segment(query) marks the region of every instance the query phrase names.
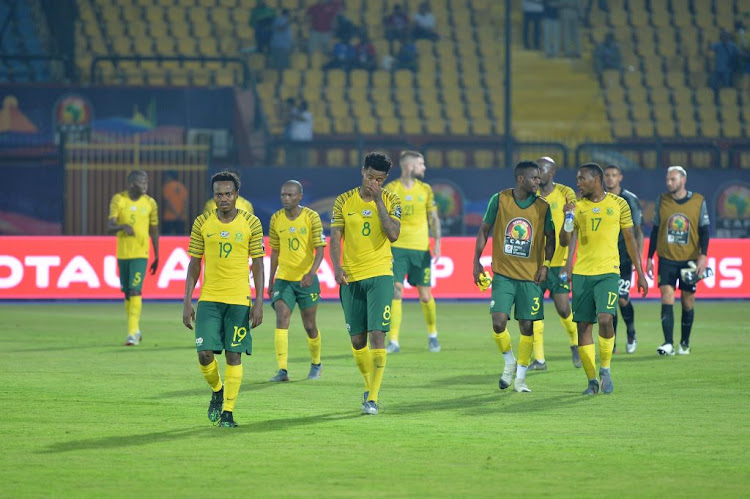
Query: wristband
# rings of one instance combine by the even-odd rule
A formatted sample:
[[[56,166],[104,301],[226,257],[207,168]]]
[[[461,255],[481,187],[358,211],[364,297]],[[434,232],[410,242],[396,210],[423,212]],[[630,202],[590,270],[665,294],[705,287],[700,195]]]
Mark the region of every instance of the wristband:
[[[548,260],[544,260],[543,265],[544,266],[549,268],[550,266],[550,262],[551,264],[550,260],[546,259]]]

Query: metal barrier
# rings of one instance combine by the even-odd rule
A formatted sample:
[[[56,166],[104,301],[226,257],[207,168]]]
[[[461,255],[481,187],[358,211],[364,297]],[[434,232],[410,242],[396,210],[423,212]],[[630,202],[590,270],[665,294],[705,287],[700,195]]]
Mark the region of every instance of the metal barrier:
[[[406,149],[419,150],[419,146],[409,142],[398,139],[383,139],[379,140],[375,137],[356,136],[350,139],[334,140],[315,140],[308,142],[304,142],[285,140],[276,140],[268,143],[268,152],[267,163],[275,166],[298,167],[324,166],[335,167],[355,167],[363,164],[365,153],[375,150],[384,151],[394,160],[398,158],[401,151]]]
[[[729,147],[728,153],[729,168],[735,168],[750,169],[750,143],[746,144],[740,144]]]
[[[55,65],[50,65],[50,76],[54,82],[63,79],[63,75],[71,80],[74,73],[74,68],[69,58],[61,55],[28,55],[6,54],[0,54],[0,61],[14,61],[14,60],[26,62],[35,61],[47,61],[53,63],[58,63],[62,68],[62,70],[55,71]]]
[[[128,141],[120,139],[114,143],[64,142],[61,148],[65,172],[64,233],[77,235],[104,234],[107,223],[109,203],[114,194],[127,189],[127,174],[134,169],[149,172],[149,194],[160,203],[165,172],[175,172],[177,180],[184,184],[189,193],[205,193],[206,175],[212,155],[210,145],[203,144],[189,145],[175,145],[159,143],[143,143],[137,134]],[[194,194],[188,197],[188,212],[190,217],[200,213],[205,199]]]
[[[579,165],[589,162],[595,162],[601,164],[615,164],[626,170],[663,168],[673,165],[679,165],[691,168],[722,168],[722,151],[716,143],[666,142],[643,142],[641,143],[582,143],[575,149],[575,164]]]
[[[109,61],[116,65],[119,62],[126,61],[145,62],[143,61],[166,62],[178,62],[181,64],[187,62],[198,62],[202,63],[213,62],[218,62],[226,64],[236,64],[240,66],[242,70],[242,87],[247,88],[251,81],[251,73],[247,62],[243,59],[235,57],[188,56],[97,56],[92,61],[90,65],[90,84],[96,84],[96,69],[98,65],[104,62]]]
[[[501,141],[495,140],[484,140],[472,138],[464,140],[438,141],[433,141],[425,143],[422,148],[426,156],[426,163],[432,167],[439,166],[454,168],[500,168],[511,167],[523,159],[535,160],[543,156],[549,156],[556,160],[559,167],[564,168],[568,163],[568,149],[564,144],[556,142],[523,142],[513,141],[513,156],[510,161],[506,160],[505,144]]]

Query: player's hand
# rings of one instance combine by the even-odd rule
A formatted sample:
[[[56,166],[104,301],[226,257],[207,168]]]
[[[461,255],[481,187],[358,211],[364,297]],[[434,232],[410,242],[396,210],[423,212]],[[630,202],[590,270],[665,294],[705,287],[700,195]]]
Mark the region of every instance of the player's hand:
[[[575,203],[574,201],[570,201],[564,205],[563,210],[564,213],[573,212],[575,211]]]
[[[157,258],[155,258],[150,267],[150,274],[153,275],[155,274],[158,268],[159,264],[159,259]]]
[[[129,236],[133,236],[135,235],[133,227],[129,225],[122,225],[121,228],[122,231],[126,233],[125,234]]]
[[[368,181],[365,186],[368,192],[373,198],[376,202],[379,198],[382,202],[382,187],[377,182],[373,181]]]
[[[312,285],[315,274],[316,273],[310,272],[303,276],[300,282],[300,286],[304,288]]]
[[[648,283],[644,275],[640,274],[638,274],[637,286],[638,290],[641,294],[641,297],[644,298],[647,296],[648,292]]]
[[[648,277],[648,278],[653,280],[654,276],[653,275],[653,262],[652,258],[647,258],[646,273]]]
[[[473,274],[474,284],[479,285],[480,277],[480,276],[484,271],[484,269],[482,265],[477,261],[474,262],[474,267]]]
[[[254,328],[262,324],[263,318],[263,312],[262,301],[256,300],[253,304],[250,313],[250,319],[251,327]]]
[[[189,329],[193,330],[193,324],[195,320],[195,311],[192,305],[192,301],[184,304],[183,313],[183,324]]]
[[[432,259],[433,263],[437,263],[441,255],[441,245],[439,241],[436,241],[433,252],[433,256]]]
[[[267,294],[270,300],[271,299],[273,298],[273,293],[274,281],[270,279],[267,288]]]
[[[704,274],[705,274],[707,266],[707,259],[705,255],[700,255],[697,260],[696,263],[697,267],[696,271],[695,271],[698,278],[698,279],[702,279]]]
[[[341,268],[337,268],[335,271],[335,281],[340,285],[348,285],[347,275],[345,271]]]
[[[545,281],[546,281],[549,269],[545,266],[541,266],[538,270],[535,277],[535,283],[539,285],[540,284]]]

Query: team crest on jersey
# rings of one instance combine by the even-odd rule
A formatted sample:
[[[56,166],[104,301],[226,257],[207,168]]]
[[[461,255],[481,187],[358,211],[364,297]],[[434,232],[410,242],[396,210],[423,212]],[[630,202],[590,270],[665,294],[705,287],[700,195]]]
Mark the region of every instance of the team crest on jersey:
[[[403,198],[407,201],[409,201],[413,200],[413,196],[412,195],[408,195]]]
[[[670,244],[687,245],[689,240],[689,235],[690,223],[688,218],[684,214],[676,213],[669,218],[667,225],[667,243]]]
[[[612,216],[614,213],[614,211],[611,207],[606,209],[606,214],[610,216]]]
[[[363,210],[362,215],[365,217],[371,217],[372,215],[372,211],[368,209],[367,210]]]
[[[230,234],[228,231],[221,231],[220,233],[220,237],[223,238],[228,238]]]
[[[299,234],[303,236],[307,234],[307,231],[305,227],[301,227],[299,232],[301,233]]]
[[[290,227],[289,230],[290,233],[295,233],[296,231],[296,227]]]
[[[235,235],[235,241],[239,242],[243,240],[243,235],[241,232],[237,232]]]
[[[512,256],[525,258],[529,258],[533,237],[533,228],[529,221],[520,217],[518,217],[511,220],[506,227],[505,232],[504,253]]]
[[[598,207],[594,207],[592,210],[593,213],[597,214],[601,212],[601,209]]]

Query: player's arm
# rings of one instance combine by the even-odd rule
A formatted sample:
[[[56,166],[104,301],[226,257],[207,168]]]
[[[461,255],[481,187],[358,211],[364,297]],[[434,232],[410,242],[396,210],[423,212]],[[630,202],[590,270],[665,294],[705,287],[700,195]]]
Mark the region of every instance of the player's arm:
[[[489,235],[496,220],[499,203],[499,193],[496,193],[490,200],[476,237],[473,270],[473,275],[474,283],[478,285],[480,274],[483,274],[484,269],[480,261],[482,253],[489,238]]]
[[[647,258],[647,265],[646,272],[649,278],[653,280],[653,256],[656,254],[657,248],[660,220],[659,214],[661,197],[658,197],[655,204],[654,216],[652,230],[650,236],[648,253]]]
[[[336,282],[340,285],[346,285],[348,284],[346,272],[343,269],[341,265],[341,242],[343,235],[343,227],[331,227],[330,255],[334,269],[335,277]]]
[[[648,286],[643,269],[637,241],[634,232],[635,232],[633,227],[621,228],[629,257],[633,261],[637,274],[637,285],[642,297],[646,297],[648,293]]]
[[[563,226],[559,232],[559,240],[560,246],[564,247],[568,247],[570,245],[575,229],[568,231],[564,223]],[[563,208],[566,218],[570,217],[574,214],[575,208],[575,203],[569,200]]]
[[[538,270],[535,277],[535,282],[539,284],[546,280],[549,271],[550,261],[553,258],[556,246],[555,242],[556,238],[554,223],[551,218],[550,210],[548,208],[545,218],[545,234],[544,261],[542,266]]]
[[[156,273],[159,265],[159,229],[158,225],[150,225],[149,230],[149,235],[153,246],[154,252],[154,259],[150,267],[150,272],[152,275]]]
[[[271,251],[270,262],[269,277],[269,281],[267,291],[269,299],[272,299],[275,277],[278,266],[279,250],[272,247]]]
[[[441,222],[437,210],[433,210],[428,212],[429,216],[428,219],[432,234],[435,241],[434,247],[433,258],[436,262],[440,258],[441,252],[441,239],[442,233]]]
[[[256,292],[256,297],[253,303],[250,315],[250,319],[252,328],[255,328],[261,324],[263,319],[263,307],[264,285],[265,281],[264,274],[263,255],[257,256],[252,257],[252,265],[253,279]]]
[[[700,253],[696,263],[697,266],[696,273],[699,278],[703,276],[707,267],[707,253],[710,237],[710,221],[705,200],[704,198],[701,206],[698,230]]]
[[[302,287],[307,287],[311,285],[316,274],[324,257],[324,249],[326,245],[326,241],[319,215],[313,211],[309,220],[310,224],[310,230],[311,238],[315,251],[313,262],[310,270],[302,279],[300,283]]]
[[[311,285],[319,267],[324,257],[324,246],[315,247],[315,251],[313,263],[311,268],[309,272],[303,276],[300,285],[303,287],[307,287]]]
[[[107,228],[107,234],[114,234],[121,231],[130,236],[134,236],[134,231],[131,225],[125,224],[118,224],[119,200],[121,195],[117,194],[112,199],[110,203],[110,207]]]
[[[193,329],[193,323],[195,319],[195,312],[192,303],[192,298],[195,287],[201,272],[201,264],[202,258],[200,257],[191,256],[187,271],[185,287],[185,292],[183,300],[183,324],[189,329]]]
[[[385,204],[382,195],[378,195],[374,198],[380,222],[387,237],[391,243],[396,241],[399,237],[401,224],[400,221],[392,216]],[[393,212],[399,217],[401,211],[400,204],[399,202],[396,206],[392,207]]]

